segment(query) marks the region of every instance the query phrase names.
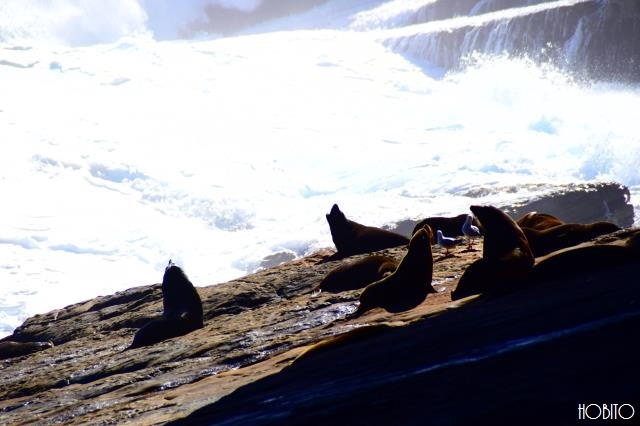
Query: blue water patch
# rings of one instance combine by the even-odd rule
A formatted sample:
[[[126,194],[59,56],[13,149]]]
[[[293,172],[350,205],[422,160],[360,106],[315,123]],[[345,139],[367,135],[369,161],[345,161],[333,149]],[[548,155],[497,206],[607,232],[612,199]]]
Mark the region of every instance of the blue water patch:
[[[116,86],[117,86],[121,85],[130,81],[132,79],[130,79],[126,77],[119,77],[114,79],[110,82],[105,84],[109,85]]]
[[[488,164],[479,168],[480,171],[486,173],[506,173],[506,169],[500,167],[495,164]]]
[[[596,179],[603,175],[608,174],[615,163],[615,158],[614,154],[609,146],[600,146],[592,152],[584,161],[584,162],[580,168],[580,173],[583,178],[590,179]]]
[[[16,245],[21,247],[25,249],[35,249],[39,248],[37,243],[33,239],[29,237],[15,238],[4,238],[0,237],[0,244],[5,244]]]
[[[80,165],[68,162],[62,162],[49,157],[42,156],[37,154],[31,157],[33,161],[40,164],[40,166],[45,167],[58,167],[69,168],[73,170],[77,170],[82,169]]]
[[[148,178],[148,176],[135,170],[128,168],[110,168],[101,164],[93,164],[90,168],[90,174],[95,177],[112,182],[121,183],[141,179],[143,180]]]
[[[556,134],[557,132],[556,120],[547,118],[543,116],[541,119],[533,123],[529,124],[528,129],[534,131],[542,133],[551,134]]]

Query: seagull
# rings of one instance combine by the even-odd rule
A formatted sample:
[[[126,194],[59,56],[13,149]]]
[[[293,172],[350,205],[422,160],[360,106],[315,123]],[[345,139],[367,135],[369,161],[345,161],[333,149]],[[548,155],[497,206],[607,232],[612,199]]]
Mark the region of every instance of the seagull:
[[[449,248],[454,246],[458,244],[463,240],[444,236],[441,230],[437,230],[437,244],[440,246],[445,248],[445,256],[449,255]]]
[[[472,224],[473,216],[471,215],[467,215],[465,222],[462,227],[462,232],[468,239],[468,244],[467,249],[471,250],[472,246],[473,239],[482,236],[478,227]]]

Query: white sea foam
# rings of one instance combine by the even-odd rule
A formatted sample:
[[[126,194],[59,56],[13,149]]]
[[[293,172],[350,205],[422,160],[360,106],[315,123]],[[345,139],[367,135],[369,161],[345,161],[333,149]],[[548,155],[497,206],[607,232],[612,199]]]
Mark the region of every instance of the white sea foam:
[[[13,32],[0,45],[0,131],[4,155],[0,156],[0,188],[3,204],[0,215],[0,335],[7,335],[28,316],[133,286],[159,282],[169,258],[182,265],[196,286],[223,282],[258,269],[264,257],[279,252],[298,257],[332,244],[324,215],[335,202],[353,219],[374,226],[405,218],[465,212],[472,200],[463,194],[478,188],[516,187],[520,183],[555,183],[614,178],[636,191],[640,186],[640,143],[637,132],[640,91],[637,87],[599,83],[579,84],[559,71],[522,60],[478,57],[465,71],[443,75],[426,64],[391,52],[378,42],[382,31],[294,30],[207,40],[156,40],[154,30],[162,6],[178,8],[165,11],[164,31],[177,30],[207,2],[141,2],[113,1],[117,24],[97,26],[99,35],[81,33],[86,26],[66,20],[67,32],[54,19],[38,29],[58,40],[58,44],[45,43],[12,20]],[[17,16],[31,7],[87,8],[95,2],[21,0],[0,5]],[[362,8],[336,0],[323,5],[348,22],[363,22],[363,15],[383,2],[362,2]],[[503,202],[521,194],[497,192],[481,202]],[[317,8],[300,27],[320,26]],[[90,19],[107,19],[95,9]]]

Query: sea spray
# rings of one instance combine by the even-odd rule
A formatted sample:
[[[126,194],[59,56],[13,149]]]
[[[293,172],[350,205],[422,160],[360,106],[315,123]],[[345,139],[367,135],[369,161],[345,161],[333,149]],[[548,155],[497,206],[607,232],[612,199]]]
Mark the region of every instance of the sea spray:
[[[44,42],[38,36],[3,39],[0,48],[0,128],[5,149],[0,157],[0,189],[3,201],[0,236],[0,332],[7,335],[28,316],[134,286],[159,282],[168,259],[180,260],[196,287],[220,283],[261,268],[267,256],[299,257],[332,244],[325,215],[336,202],[352,220],[378,227],[401,219],[464,213],[471,204],[504,204],[520,196],[541,194],[548,186],[524,187],[528,184],[552,184],[609,179],[631,186],[634,204],[640,187],[637,165],[639,142],[636,131],[640,94],[637,85],[583,80],[549,64],[541,65],[530,59],[479,55],[459,71],[435,69],[429,61],[395,52],[380,43],[382,30],[291,30],[212,39],[159,41],[155,39],[148,19],[122,38],[105,29],[102,40]],[[344,18],[374,9],[382,2],[368,2],[359,11],[336,0],[326,3]],[[322,19],[309,11],[301,24],[311,26]],[[52,8],[76,2],[52,2]]]

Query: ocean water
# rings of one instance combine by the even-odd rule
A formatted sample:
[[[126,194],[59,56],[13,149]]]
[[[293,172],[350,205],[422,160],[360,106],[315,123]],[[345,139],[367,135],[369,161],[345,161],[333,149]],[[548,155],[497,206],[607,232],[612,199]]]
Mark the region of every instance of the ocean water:
[[[502,203],[531,193],[511,190],[521,184],[551,184],[615,180],[630,187],[634,205],[640,205],[640,138],[637,127],[640,116],[640,86],[612,81],[584,81],[564,71],[523,58],[475,55],[458,71],[438,69],[423,60],[394,52],[382,44],[387,31],[404,24],[424,1],[355,1],[331,0],[308,11],[246,28],[241,35],[224,37],[201,30],[208,5],[215,4],[248,13],[260,6],[260,1],[156,1],[114,0],[107,3],[72,0],[9,0],[0,4],[0,263],[0,337],[9,334],[29,316],[130,287],[159,282],[169,258],[182,266],[197,287],[228,281],[259,269],[265,257],[278,253],[292,259],[332,245],[325,217],[334,202],[354,221],[380,226],[402,219],[464,213],[472,203]],[[491,189],[483,199],[466,197],[471,189]]]

